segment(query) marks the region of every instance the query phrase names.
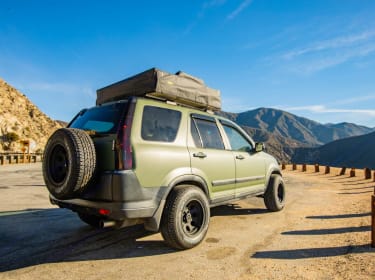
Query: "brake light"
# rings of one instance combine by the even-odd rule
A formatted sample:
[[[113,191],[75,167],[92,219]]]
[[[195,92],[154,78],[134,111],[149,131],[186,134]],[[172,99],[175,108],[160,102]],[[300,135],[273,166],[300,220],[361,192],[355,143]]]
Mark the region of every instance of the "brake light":
[[[129,106],[125,121],[125,123],[122,128],[122,143],[120,144],[122,152],[121,151],[122,159],[122,169],[126,170],[134,168],[133,167],[133,157],[131,143],[130,136],[131,138],[131,130],[133,121],[133,117],[135,108],[135,99],[132,99],[129,104]]]
[[[100,215],[107,216],[110,214],[110,210],[104,209],[99,209],[99,211],[98,211]]]

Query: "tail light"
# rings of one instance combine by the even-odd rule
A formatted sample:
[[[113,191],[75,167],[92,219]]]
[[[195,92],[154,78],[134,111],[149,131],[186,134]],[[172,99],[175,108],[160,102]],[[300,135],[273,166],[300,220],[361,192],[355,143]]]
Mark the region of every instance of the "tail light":
[[[133,159],[131,143],[131,130],[133,121],[133,117],[135,108],[135,99],[133,98],[129,100],[128,111],[125,120],[124,124],[122,127],[122,136],[120,140],[121,142],[120,141],[121,154],[120,169],[128,170],[133,168]]]

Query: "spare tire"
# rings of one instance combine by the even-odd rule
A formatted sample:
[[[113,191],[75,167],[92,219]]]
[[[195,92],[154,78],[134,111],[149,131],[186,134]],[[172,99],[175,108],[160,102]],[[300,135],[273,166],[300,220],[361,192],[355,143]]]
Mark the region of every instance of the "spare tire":
[[[72,198],[76,194],[83,191],[88,185],[95,173],[96,167],[96,155],[94,143],[88,134],[83,130],[72,128],[61,128],[53,133],[46,144],[43,162],[43,174],[45,183],[50,193],[57,199],[63,199]]]

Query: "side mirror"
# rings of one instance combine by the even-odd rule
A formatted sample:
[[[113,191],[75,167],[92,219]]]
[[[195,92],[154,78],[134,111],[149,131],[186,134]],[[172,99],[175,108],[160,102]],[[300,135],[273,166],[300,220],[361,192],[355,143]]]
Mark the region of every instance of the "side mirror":
[[[255,150],[256,152],[260,152],[265,150],[265,144],[263,143],[256,143],[255,146]]]

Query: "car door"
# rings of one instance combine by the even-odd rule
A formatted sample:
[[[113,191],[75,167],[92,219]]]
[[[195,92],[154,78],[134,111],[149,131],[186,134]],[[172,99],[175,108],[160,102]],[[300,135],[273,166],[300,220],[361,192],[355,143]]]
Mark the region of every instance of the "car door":
[[[254,144],[240,128],[230,122],[223,120],[221,120],[222,127],[229,142],[235,162],[235,168],[236,186],[235,197],[241,197],[247,195],[264,192],[265,182],[265,160],[261,153],[256,152],[254,148]]]
[[[197,114],[192,114],[190,120],[190,138],[188,141],[188,148],[190,153],[192,173],[204,178],[209,188],[211,203],[217,203],[229,199],[234,198],[235,194],[235,162],[231,151],[225,150],[223,139],[215,118],[209,116]]]

